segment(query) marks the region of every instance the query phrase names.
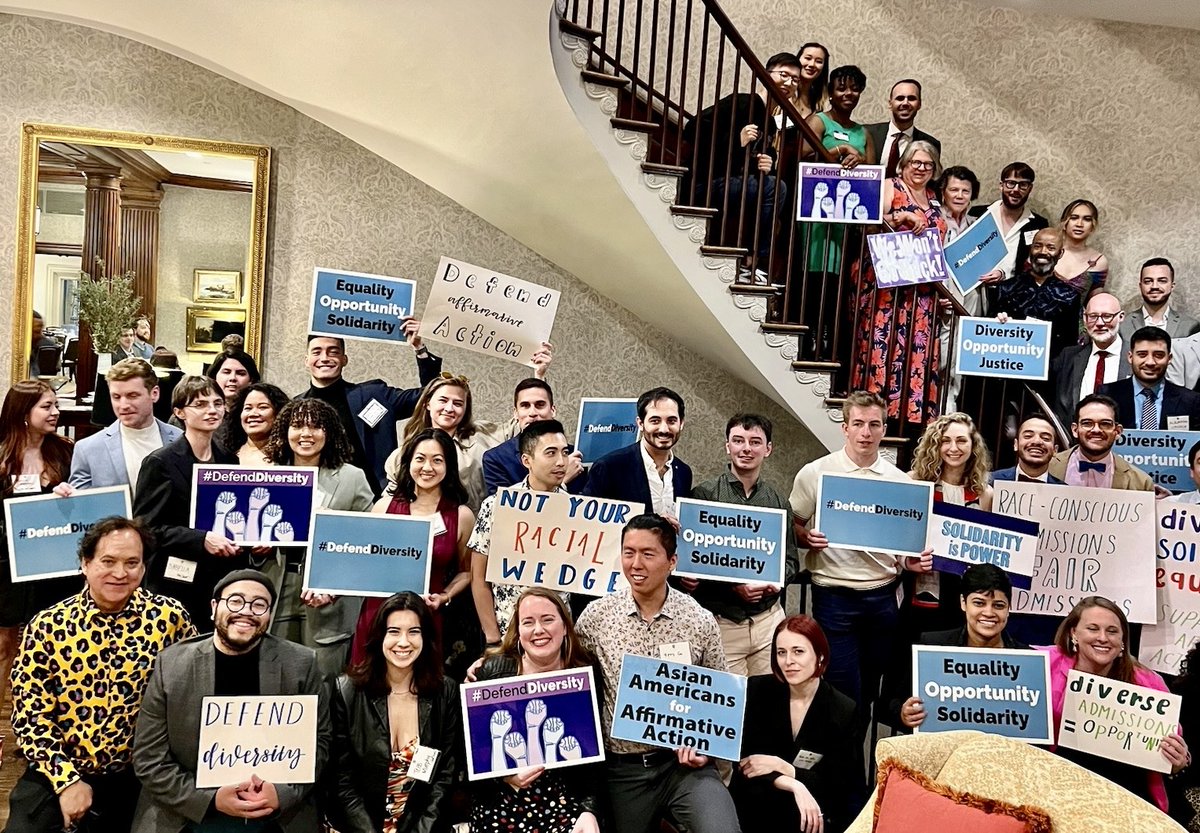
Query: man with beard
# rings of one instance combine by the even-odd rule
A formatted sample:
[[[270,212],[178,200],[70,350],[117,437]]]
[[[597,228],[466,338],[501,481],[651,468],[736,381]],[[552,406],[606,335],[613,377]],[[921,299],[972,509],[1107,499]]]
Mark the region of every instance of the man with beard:
[[[1173,266],[1169,260],[1163,257],[1155,257],[1148,260],[1142,265],[1139,275],[1139,290],[1142,302],[1139,307],[1130,311],[1122,327],[1122,337],[1128,341],[1134,331],[1144,326],[1156,326],[1162,328],[1174,339],[1180,339],[1200,332],[1200,322],[1178,306],[1170,303],[1175,285],[1175,275]]]
[[[891,114],[890,121],[865,125],[867,132],[872,136],[874,147],[879,149],[879,161],[886,166],[885,175],[890,178],[896,176],[898,162],[905,149],[914,141],[926,141],[941,153],[941,142],[933,136],[915,127],[915,119],[922,106],[922,86],[916,79],[903,79],[893,84],[889,94],[888,107]]]
[[[1152,326],[1139,328],[1131,337],[1128,357],[1132,370],[1132,378],[1104,385],[1098,392],[1112,397],[1118,404],[1118,420],[1122,425],[1141,430],[1200,430],[1200,394],[1165,380],[1166,369],[1171,359],[1171,337],[1165,330]]]
[[[1122,336],[1124,314],[1117,297],[1107,292],[1097,292],[1088,300],[1083,316],[1083,323],[1089,339],[1085,344],[1067,347],[1053,362],[1050,375],[1053,390],[1052,408],[1063,426],[1070,425],[1076,405],[1083,397],[1097,392],[1106,385],[1129,377],[1132,373]]]
[[[1069,485],[1130,490],[1154,491],[1153,481],[1147,474],[1111,451],[1122,430],[1116,402],[1108,395],[1094,394],[1081,399],[1076,409],[1071,431],[1079,444],[1073,448],[1062,451],[1055,455],[1049,466],[1049,473]]]
[[[1039,482],[1055,485],[1063,485],[1061,480],[1050,475],[1048,471],[1051,460],[1057,448],[1054,425],[1045,417],[1040,415],[1034,415],[1025,419],[1019,427],[1013,444],[1019,462],[1013,467],[994,471],[992,475],[993,482],[1004,481]]]
[[[139,833],[175,833],[181,829],[244,830],[260,833],[317,833],[321,825],[311,784],[275,784],[256,777],[216,789],[195,787],[203,699],[208,696],[237,697],[288,695],[319,695],[314,768],[318,781],[329,754],[331,731],[327,701],[313,650],[267,635],[271,610],[276,600],[276,589],[270,579],[255,570],[239,570],[226,575],[214,588],[211,609],[216,632],[184,641],[161,653],[144,698],[134,743],[134,770],[142,784],[133,829]]]
[[[1077,290],[1054,275],[1054,268],[1064,250],[1063,234],[1060,229],[1044,228],[1035,233],[1030,247],[1029,269],[997,286],[995,312],[1011,319],[1035,319],[1052,323],[1050,351],[1051,361],[1068,347],[1076,343],[1080,309],[1079,294]]]
[[[981,279],[988,294],[988,303],[986,307],[990,315],[995,299],[994,285],[1014,277],[1023,269],[1036,231],[1048,227],[1049,223],[1046,218],[1032,211],[1027,204],[1034,185],[1035,173],[1030,166],[1022,162],[1014,162],[1005,167],[1000,178],[1001,198],[985,208],[981,207],[971,209],[970,214],[978,218],[985,213],[991,214],[1005,243],[1007,254],[1000,264]]]

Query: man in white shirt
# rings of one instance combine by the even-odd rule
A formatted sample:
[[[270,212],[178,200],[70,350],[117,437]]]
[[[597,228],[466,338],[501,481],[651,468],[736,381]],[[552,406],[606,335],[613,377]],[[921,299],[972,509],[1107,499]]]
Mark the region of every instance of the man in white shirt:
[[[1165,330],[1172,339],[1180,339],[1200,332],[1200,322],[1178,307],[1170,303],[1175,284],[1174,268],[1170,261],[1162,257],[1155,257],[1148,260],[1142,265],[1139,276],[1139,289],[1142,303],[1127,315],[1121,329],[1122,338],[1128,342],[1133,332],[1145,326],[1155,326]]]
[[[1123,344],[1121,334],[1125,313],[1121,310],[1119,298],[1101,291],[1090,298],[1083,314],[1083,322],[1089,338],[1087,343],[1066,348],[1053,361],[1050,376],[1054,393],[1053,406],[1056,415],[1063,426],[1069,425],[1073,420],[1076,403],[1085,397],[1096,392],[1104,385],[1130,377],[1133,373],[1128,360],[1128,347]]]
[[[1023,270],[1036,231],[1050,226],[1046,218],[1032,211],[1028,204],[1034,186],[1035,171],[1025,162],[1012,162],[1004,168],[1000,177],[1000,199],[985,208],[977,207],[970,210],[971,216],[979,217],[986,213],[991,214],[1004,241],[1007,251],[1005,259],[981,279],[987,293],[986,314],[991,314],[995,302],[994,293],[990,288],[1000,282],[1014,277]]]
[[[914,124],[915,118],[922,105],[922,86],[916,79],[904,79],[894,83],[889,93],[888,107],[891,114],[890,121],[866,125],[866,129],[873,139],[874,147],[878,148],[880,164],[886,165],[886,176],[895,176],[899,158],[913,141],[927,141],[941,153],[940,141],[931,135],[916,128]]]

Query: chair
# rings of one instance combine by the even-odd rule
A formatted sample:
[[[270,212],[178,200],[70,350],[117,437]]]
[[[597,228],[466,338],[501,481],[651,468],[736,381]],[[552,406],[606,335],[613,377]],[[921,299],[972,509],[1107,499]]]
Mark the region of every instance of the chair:
[[[79,345],[79,339],[76,337],[68,337],[64,351],[62,365],[63,370],[66,371],[71,380],[75,380],[75,371],[78,363]]]
[[[52,377],[57,376],[59,371],[60,349],[56,343],[49,343],[39,346],[36,356],[36,364],[39,377]]]

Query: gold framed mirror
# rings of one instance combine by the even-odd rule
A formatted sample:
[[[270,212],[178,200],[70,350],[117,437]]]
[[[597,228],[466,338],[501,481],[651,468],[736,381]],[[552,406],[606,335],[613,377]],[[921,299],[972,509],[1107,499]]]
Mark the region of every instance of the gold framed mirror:
[[[151,320],[150,344],[175,352],[184,370],[197,373],[212,359],[211,346],[198,344],[189,311],[196,303],[197,286],[207,287],[206,307],[218,300],[225,318],[244,320],[244,349],[261,363],[264,308],[266,243],[271,150],[260,145],[26,122],[22,127],[13,321],[12,381],[26,378],[34,368],[46,377],[53,359],[51,341],[60,346],[60,371],[79,362],[78,392],[91,388],[84,369],[96,363],[70,351],[72,337],[78,335],[78,312],[72,285],[84,274],[96,277],[133,273],[135,293],[144,299],[141,312]],[[32,314],[40,313],[47,333],[34,356]]]

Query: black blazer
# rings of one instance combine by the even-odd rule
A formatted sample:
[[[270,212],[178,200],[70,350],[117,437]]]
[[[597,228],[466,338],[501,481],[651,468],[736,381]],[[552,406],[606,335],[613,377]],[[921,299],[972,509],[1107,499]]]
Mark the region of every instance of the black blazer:
[[[615,450],[596,461],[592,466],[588,476],[588,481],[583,493],[588,496],[627,501],[644,504],[646,513],[653,512],[650,489],[641,453],[641,442]],[[672,464],[672,477],[675,498],[690,497],[693,479],[690,467],[676,457]]]
[[[875,150],[878,155],[878,164],[886,165],[887,160],[883,155],[883,150],[891,125],[890,121],[866,124],[865,129],[872,138]],[[924,141],[930,143],[941,154],[941,143],[937,138],[921,130],[913,125],[913,141]]]
[[[323,785],[328,819],[340,833],[374,833],[382,829],[388,776],[391,759],[391,746],[386,695],[371,695],[357,687],[343,674],[332,684],[331,709],[333,729],[333,766],[327,768]],[[418,699],[418,728],[420,745],[440,750],[431,780],[427,783],[416,780],[408,797],[405,814],[398,827],[400,833],[438,833],[451,830],[453,822],[448,811],[451,791],[463,760],[463,736],[458,686],[452,679],[444,677],[440,693]]]
[[[1067,347],[1052,361],[1050,378],[1054,393],[1054,398],[1051,404],[1063,427],[1069,432],[1079,398],[1079,391],[1083,381],[1083,377],[1091,352],[1092,344],[1089,340],[1086,344]],[[1126,379],[1132,375],[1132,370],[1129,364],[1127,346],[1123,343],[1118,358],[1118,380]],[[1106,357],[1106,362],[1114,359]]]
[[[1189,420],[1189,430],[1200,430],[1200,393],[1164,380],[1162,408],[1158,426],[1158,430],[1166,430],[1168,416],[1187,416]],[[1135,405],[1135,380],[1131,378],[1101,386],[1098,391],[1113,398],[1118,403],[1118,420],[1125,429],[1134,429],[1138,424],[1138,412],[1141,404],[1140,399]]]

